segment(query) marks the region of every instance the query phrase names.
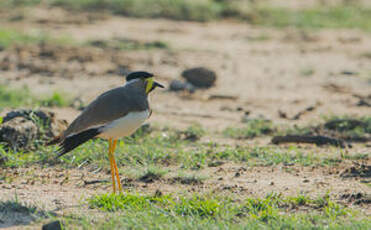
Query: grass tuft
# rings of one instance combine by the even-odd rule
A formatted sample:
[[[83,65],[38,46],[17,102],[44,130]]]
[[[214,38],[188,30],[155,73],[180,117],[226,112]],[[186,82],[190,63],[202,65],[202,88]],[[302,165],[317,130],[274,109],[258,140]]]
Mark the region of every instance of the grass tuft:
[[[112,13],[121,15],[135,17],[158,18],[158,17],[167,18],[178,20],[207,21],[217,17],[220,10],[219,4],[217,4],[211,0],[108,0],[104,1],[100,0],[86,0],[82,1],[68,0],[51,0],[49,1],[52,5],[65,7],[74,10],[96,11],[107,10],[112,12]]]
[[[10,89],[4,85],[0,85],[0,110],[6,107],[10,108],[14,108],[28,106],[32,106],[63,107],[71,105],[71,100],[68,99],[67,96],[57,92],[55,92],[49,97],[37,97],[32,94],[28,87],[25,86],[21,88],[15,89]]]
[[[356,5],[350,5],[346,6],[342,5],[337,5],[339,6],[332,7],[310,8],[298,10],[293,10],[285,8],[259,7],[252,13],[253,17],[252,24],[263,25],[277,27],[283,27],[312,28],[359,28],[367,31],[371,31],[371,25],[370,21],[371,9]]]
[[[197,174],[193,174],[179,173],[179,175],[170,179],[170,181],[177,182],[182,184],[193,185],[202,184],[203,182],[206,178],[205,176],[201,176]]]
[[[147,183],[151,183],[157,180],[160,180],[167,172],[167,170],[164,170],[157,167],[153,167],[154,166],[147,168],[147,169],[138,179],[143,182]]]
[[[207,133],[206,132],[201,126],[202,125],[196,124],[194,124],[190,126],[185,130],[183,131],[179,131],[178,134],[180,139],[185,140],[191,141],[195,141],[199,140],[203,136]]]
[[[7,107],[11,107],[13,108],[17,107],[30,105],[34,103],[34,99],[31,95],[30,90],[26,87],[24,87],[20,89],[10,89],[3,85],[0,85],[0,110],[1,112],[1,108]]]
[[[351,136],[354,135],[371,134],[371,116],[367,116],[357,119],[350,117],[341,117],[336,116],[328,118],[324,125],[324,128],[335,131],[340,132],[346,133]]]
[[[226,137],[229,137],[239,139],[247,139],[269,134],[273,132],[275,128],[274,127],[271,121],[260,119],[252,119],[254,120],[249,120],[245,123],[244,127],[239,128],[229,127],[224,130],[223,133]]]
[[[285,229],[320,228],[327,226],[331,228],[338,226],[347,226],[350,221],[362,226],[367,226],[367,221],[352,219],[352,211],[330,200],[327,195],[318,199],[314,199],[301,195],[285,198],[278,194],[271,194],[263,198],[256,198],[232,199],[228,197],[218,197],[206,195],[190,194],[186,197],[170,195],[157,195],[153,196],[134,194],[109,195],[105,194],[92,197],[89,201],[90,208],[97,208],[103,211],[109,212],[120,211],[120,218],[111,219],[110,226],[146,228],[147,224],[154,223],[160,228],[165,227],[194,229],[196,226],[208,229],[213,229],[217,226],[225,228],[238,229],[250,228],[255,229],[280,227]]]
[[[315,74],[315,70],[313,68],[307,67],[308,68],[304,68],[300,70],[300,75],[304,77],[308,77],[313,75]]]
[[[0,50],[8,47],[14,45],[18,45],[37,44],[44,43],[65,44],[73,44],[74,42],[70,37],[62,36],[55,38],[51,37],[47,34],[43,33],[39,33],[33,34],[29,33],[19,32],[15,30],[9,29],[0,29]]]
[[[71,101],[65,98],[67,97],[61,94],[62,93],[54,92],[51,96],[40,100],[40,104],[43,106],[50,107],[65,107],[71,105]]]
[[[185,216],[183,215],[200,216],[213,216],[219,213],[220,205],[218,200],[212,199],[207,199],[196,195],[190,198],[186,198],[182,197],[175,198],[168,195],[150,196],[134,194],[122,194],[118,195],[112,194],[104,194],[99,196],[96,196],[89,200],[89,204],[91,208],[98,208],[105,211],[115,211],[125,209],[141,210],[153,208],[161,208],[167,212],[174,212],[178,215]]]
[[[169,205],[174,201],[168,196],[143,196],[136,194],[122,194],[118,195],[112,194],[104,194],[98,196],[98,195],[89,200],[89,204],[91,208],[98,208],[104,211],[115,211],[128,208],[135,210],[140,210],[147,209],[155,205]]]

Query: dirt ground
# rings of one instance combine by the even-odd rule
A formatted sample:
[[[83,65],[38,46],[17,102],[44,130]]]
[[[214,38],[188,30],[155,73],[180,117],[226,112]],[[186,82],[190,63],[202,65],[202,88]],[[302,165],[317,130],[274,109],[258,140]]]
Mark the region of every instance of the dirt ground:
[[[167,85],[174,79],[179,79],[182,71],[187,68],[201,66],[209,67],[217,73],[217,85],[209,90],[199,91],[192,95],[158,90],[151,98],[153,112],[151,122],[183,129],[196,122],[216,134],[228,126],[241,126],[241,119],[248,110],[251,117],[263,116],[277,123],[302,124],[317,123],[322,115],[370,115],[370,107],[357,105],[360,95],[365,97],[371,94],[371,59],[363,55],[371,52],[371,35],[355,30],[336,30],[302,31],[293,28],[277,29],[256,27],[239,22],[229,21],[204,23],[172,21],[160,19],[133,19],[107,15],[75,14],[59,9],[40,9],[24,12],[2,12],[0,27],[10,28],[31,33],[47,33],[54,37],[70,36],[76,44],[94,40],[128,39],[140,42],[162,41],[169,45],[169,49],[133,50],[129,51],[109,49],[105,50],[98,47],[70,45],[67,49],[57,45],[34,46],[17,46],[0,52],[1,71],[0,83],[9,83],[11,87],[28,86],[33,93],[43,95],[59,91],[79,98],[86,103],[106,90],[124,83],[124,78],[115,73],[119,67],[129,70],[144,70],[155,73],[157,80]],[[204,169],[200,174],[213,175],[200,185],[183,185],[175,184],[165,178],[155,183],[132,181],[125,186],[147,193],[153,193],[160,188],[162,192],[189,191],[232,193],[242,196],[263,196],[271,192],[277,192],[287,195],[295,195],[301,192],[314,196],[322,195],[329,191],[342,202],[352,205],[354,200],[343,198],[350,194],[361,194],[361,199],[370,195],[370,187],[358,182],[362,179],[358,177],[343,178],[340,174],[353,166],[347,165],[319,168],[292,166],[258,167],[249,168],[243,165],[229,164]],[[58,213],[67,213],[76,209],[75,205],[85,197],[110,190],[110,184],[84,185],[84,180],[109,179],[109,174],[105,172],[93,172],[88,169],[63,169],[56,167],[42,169],[37,167],[25,169],[7,169],[7,174],[16,174],[14,182],[0,184],[0,196],[2,200],[9,200],[17,194],[18,199]],[[60,118],[72,121],[79,111],[72,108],[52,108]],[[309,106],[315,106],[314,110],[305,114],[295,121],[281,118],[278,111],[283,111],[291,117]],[[369,202],[355,206],[370,215],[371,211]],[[370,153],[370,146],[362,146],[349,150]],[[20,21],[7,20],[16,14],[23,14],[25,18]],[[264,138],[247,143],[262,145],[269,143]],[[213,96],[232,96],[236,99],[213,99]],[[0,223],[0,227],[10,227],[13,223]],[[218,140],[227,143],[232,141],[218,136]],[[23,228],[19,225],[12,228]]]
[[[205,127],[219,130],[230,124],[238,124],[244,111],[250,111],[252,116],[261,114],[268,118],[284,122],[279,116],[278,109],[292,116],[309,106],[316,105],[316,109],[302,117],[299,122],[315,121],[322,114],[337,114],[360,115],[369,114],[369,107],[356,106],[359,99],[353,95],[367,96],[370,92],[371,59],[361,56],[371,50],[371,39],[369,35],[355,30],[332,31],[328,30],[304,32],[293,29],[280,29],[258,28],[235,22],[221,22],[201,23],[160,20],[130,19],[105,15],[103,19],[88,23],[84,20],[80,23],[76,23],[81,15],[74,16],[59,9],[44,10],[36,9],[28,13],[27,20],[16,22],[2,21],[1,26],[34,33],[46,32],[54,37],[69,36],[77,42],[85,42],[91,40],[106,40],[116,38],[129,39],[142,42],[161,41],[169,44],[170,50],[159,50],[109,51],[98,48],[72,48],[68,51],[55,47],[47,47],[52,56],[45,56],[39,48],[24,48],[16,54],[12,51],[1,52],[1,60],[7,57],[16,59],[24,68],[14,68],[2,73],[1,82],[10,81],[13,86],[28,85],[31,90],[39,94],[61,91],[88,102],[103,91],[124,83],[124,78],[111,73],[119,66],[123,66],[131,70],[145,70],[155,73],[160,82],[168,83],[173,79],[178,79],[185,68],[200,66],[210,67],[218,73],[217,86],[209,90],[189,96],[185,95],[181,96],[166,92],[159,92],[152,97],[154,113],[152,121],[177,125],[187,125],[195,120],[199,121]],[[237,96],[238,100],[206,100],[211,95]],[[61,113],[61,117],[71,120],[77,113],[63,109]],[[64,19],[66,14],[73,23],[59,23],[58,16]],[[309,69],[313,71],[312,75],[306,76],[304,72]],[[237,107],[241,107],[242,111],[233,113]],[[39,18],[51,18],[50,22]],[[75,22],[72,17],[77,17]]]

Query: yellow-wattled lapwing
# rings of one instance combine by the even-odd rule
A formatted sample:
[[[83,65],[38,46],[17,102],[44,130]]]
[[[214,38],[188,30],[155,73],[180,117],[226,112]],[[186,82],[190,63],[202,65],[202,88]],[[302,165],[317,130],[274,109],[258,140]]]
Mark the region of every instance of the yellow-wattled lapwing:
[[[153,74],[142,71],[130,73],[126,78],[126,84],[121,87],[115,88],[104,93],[99,96],[85,108],[85,109],[70,125],[62,134],[50,142],[49,145],[59,143],[58,157],[62,156],[80,145],[93,138],[98,137],[109,140],[109,158],[111,167],[112,183],[114,193],[116,192],[115,175],[120,193],[122,188],[117,167],[114,156],[117,140],[119,138],[130,135],[136,131],[144,122],[151,115],[151,111],[148,100],[148,94],[157,87],[165,88],[164,86],[154,81],[153,80]]]

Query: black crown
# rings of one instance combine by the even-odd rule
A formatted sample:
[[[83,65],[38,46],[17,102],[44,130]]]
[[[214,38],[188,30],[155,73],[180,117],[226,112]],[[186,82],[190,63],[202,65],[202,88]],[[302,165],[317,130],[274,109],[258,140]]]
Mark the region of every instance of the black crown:
[[[127,75],[126,77],[126,81],[129,81],[135,79],[140,79],[140,78],[144,79],[148,78],[153,77],[153,74],[143,71],[136,71],[138,72],[133,72]]]

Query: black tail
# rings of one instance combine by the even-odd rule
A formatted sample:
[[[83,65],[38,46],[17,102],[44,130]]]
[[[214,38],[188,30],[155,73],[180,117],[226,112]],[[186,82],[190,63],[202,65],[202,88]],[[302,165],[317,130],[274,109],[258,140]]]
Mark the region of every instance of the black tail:
[[[60,145],[60,147],[58,150],[58,157],[59,157],[69,152],[77,147],[82,144],[91,139],[95,137],[101,133],[100,128],[99,126],[98,128],[94,128],[86,130],[74,135],[66,137]]]

